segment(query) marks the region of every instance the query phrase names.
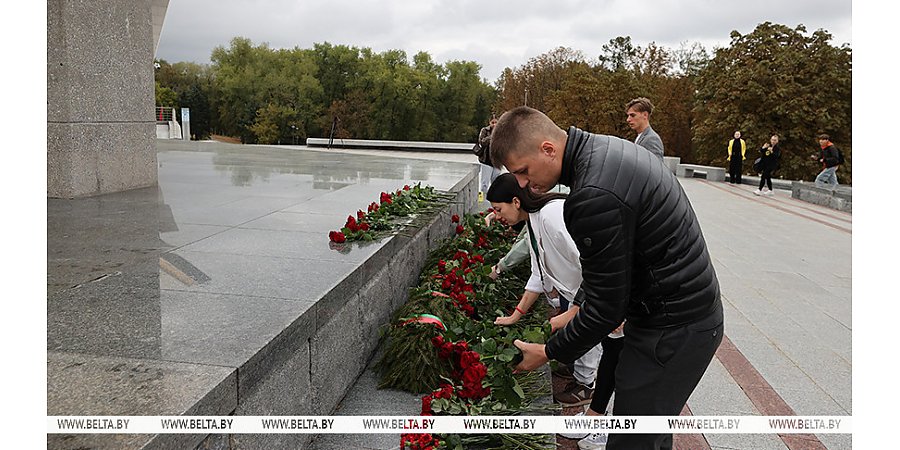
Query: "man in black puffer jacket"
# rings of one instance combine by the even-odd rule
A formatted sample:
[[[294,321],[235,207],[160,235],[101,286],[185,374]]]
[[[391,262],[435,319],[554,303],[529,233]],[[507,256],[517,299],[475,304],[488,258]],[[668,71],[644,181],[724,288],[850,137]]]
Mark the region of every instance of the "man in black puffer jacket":
[[[522,106],[502,115],[492,134],[492,163],[505,165],[523,185],[542,193],[559,182],[572,188],[564,207],[565,224],[580,252],[584,280],[573,302],[581,307],[576,316],[544,345],[516,342],[525,357],[517,368],[531,371],[551,359],[569,363],[580,357],[625,320],[625,343],[616,369],[614,415],[678,415],[704,373],[723,337],[723,314],[717,278],[697,218],[680,184],[660,159],[648,152],[635,151],[635,144],[615,137],[588,133],[571,126],[567,134],[540,111]],[[611,434],[608,449],[649,449],[672,448],[672,434]]]

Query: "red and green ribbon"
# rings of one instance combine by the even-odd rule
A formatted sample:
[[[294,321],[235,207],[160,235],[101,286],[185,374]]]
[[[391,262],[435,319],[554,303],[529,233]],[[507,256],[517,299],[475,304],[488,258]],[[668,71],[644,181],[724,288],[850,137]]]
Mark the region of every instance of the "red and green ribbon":
[[[429,314],[419,314],[409,317],[405,318],[401,318],[402,322],[401,325],[406,325],[410,323],[418,323],[433,324],[442,330],[446,330],[446,326],[444,324],[441,319],[436,316]]]

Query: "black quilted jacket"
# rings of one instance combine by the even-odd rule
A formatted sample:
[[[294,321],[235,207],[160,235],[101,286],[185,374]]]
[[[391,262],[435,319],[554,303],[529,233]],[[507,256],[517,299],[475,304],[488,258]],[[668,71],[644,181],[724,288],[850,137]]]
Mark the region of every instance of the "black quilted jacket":
[[[687,196],[674,176],[659,158],[630,142],[611,136],[590,134],[572,126],[568,133],[560,182],[572,188],[563,208],[566,226],[580,252],[584,280],[574,302],[581,305],[580,311],[568,325],[556,333],[547,343],[546,352],[550,358],[568,363],[583,355],[626,318],[632,325],[647,328],[662,328],[679,326],[703,319],[721,307],[718,282],[699,224]]]

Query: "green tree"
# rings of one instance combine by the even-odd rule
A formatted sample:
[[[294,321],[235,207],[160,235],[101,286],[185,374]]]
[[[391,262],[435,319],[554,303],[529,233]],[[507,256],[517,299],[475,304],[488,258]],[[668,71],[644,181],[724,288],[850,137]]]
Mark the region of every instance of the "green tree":
[[[292,135],[291,124],[296,126],[298,117],[297,111],[290,107],[269,103],[257,111],[256,118],[253,124],[249,127],[256,137],[256,141],[261,144],[278,144],[292,142],[284,137]]]
[[[178,94],[170,88],[162,86],[159,81],[155,81],[155,102],[157,107],[178,107]]]
[[[732,31],[730,46],[716,50],[715,55],[699,73],[696,85],[693,128],[698,162],[706,164],[724,164],[726,143],[735,130],[741,130],[755,157],[756,151],[774,132],[781,136],[782,157],[781,168],[777,174],[785,178],[811,180],[822,167],[808,158],[817,150],[815,135],[825,131],[849,158],[852,132],[851,124],[851,50],[849,46],[835,47],[830,44],[831,34],[820,29],[807,36],[804,25],[793,28],[767,22],[759,25],[748,35]],[[840,173],[842,183],[852,181],[849,160]]]

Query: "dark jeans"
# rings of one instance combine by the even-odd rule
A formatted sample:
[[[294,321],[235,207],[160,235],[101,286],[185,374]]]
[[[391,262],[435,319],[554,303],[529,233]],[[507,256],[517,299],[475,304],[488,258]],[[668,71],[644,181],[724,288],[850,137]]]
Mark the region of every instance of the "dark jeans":
[[[618,338],[612,338],[608,336],[601,340],[603,351],[598,367],[596,379],[596,384],[590,405],[590,409],[601,414],[604,414],[608,406],[609,401],[615,389],[615,374],[619,359],[620,354],[624,345],[624,337]]]
[[[626,321],[624,343],[616,373],[616,400],[614,404],[614,416],[668,415],[678,416],[690,395],[698,384],[722,340],[724,331],[722,303],[717,299],[715,312],[697,322],[676,328],[658,329],[639,328],[630,321]],[[672,434],[610,434],[607,449],[613,450],[672,449]]]
[[[771,170],[769,169],[763,169],[760,179],[759,190],[763,189],[764,183],[770,191],[772,191]]]

